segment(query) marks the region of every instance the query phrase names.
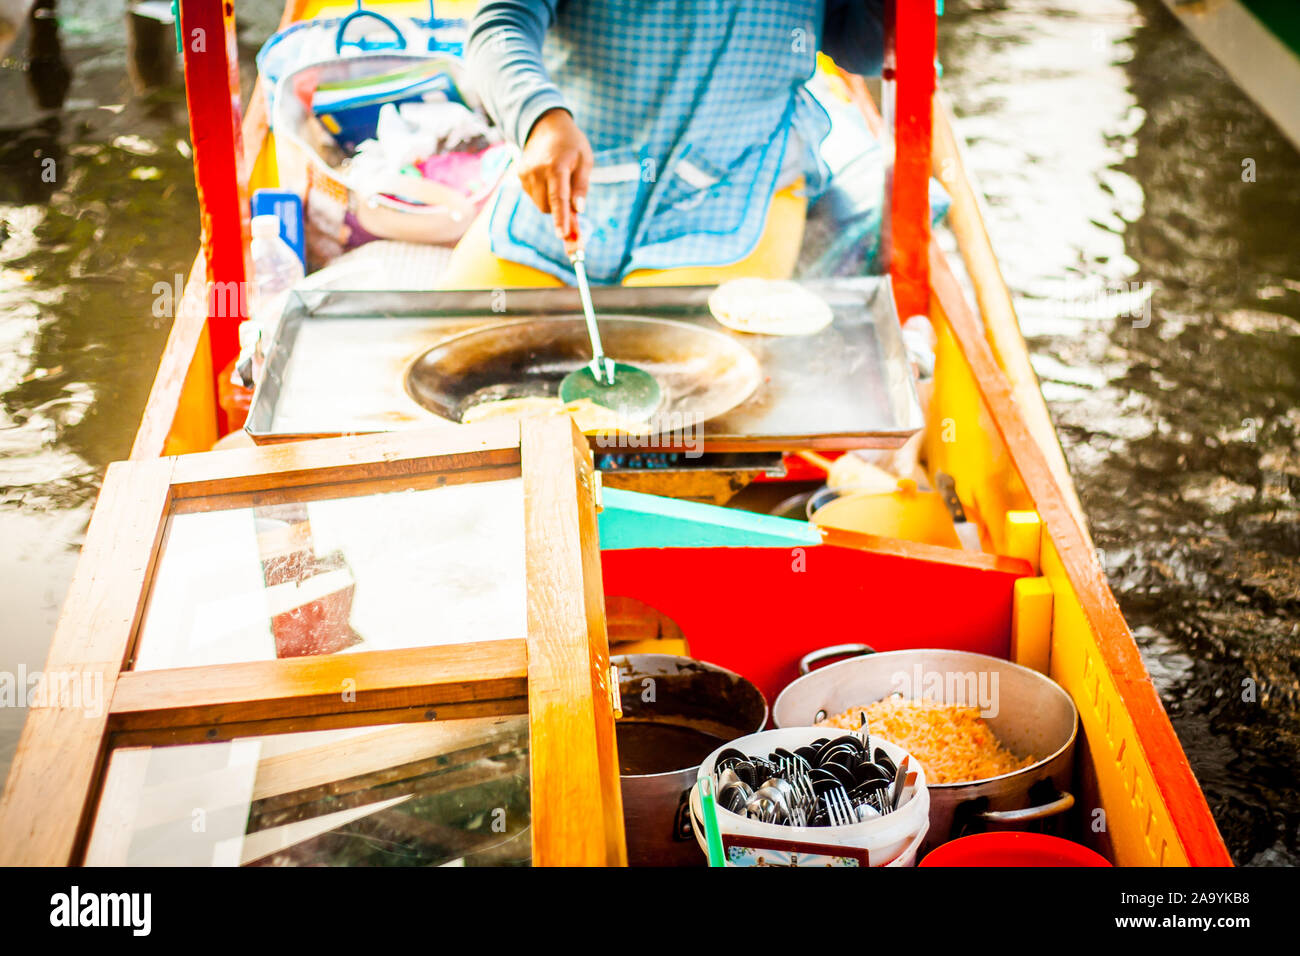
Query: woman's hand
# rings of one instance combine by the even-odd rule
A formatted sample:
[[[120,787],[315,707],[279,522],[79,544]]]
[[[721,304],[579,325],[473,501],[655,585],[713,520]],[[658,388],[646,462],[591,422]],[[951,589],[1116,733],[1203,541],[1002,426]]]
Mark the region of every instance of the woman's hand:
[[[523,188],[541,211],[552,216],[560,239],[566,243],[576,241],[578,228],[575,212],[582,212],[588,190],[594,156],[587,138],[579,129],[568,111],[556,108],[546,112],[535,123],[523,148],[519,174]]]

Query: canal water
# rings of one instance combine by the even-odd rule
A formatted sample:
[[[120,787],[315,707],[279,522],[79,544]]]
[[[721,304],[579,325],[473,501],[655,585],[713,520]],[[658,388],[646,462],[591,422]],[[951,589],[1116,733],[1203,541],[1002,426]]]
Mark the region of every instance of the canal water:
[[[1300,155],[1155,0],[1091,0],[1087,5],[1031,0],[949,1],[939,29],[943,82],[970,148],[968,159],[988,199],[988,222],[1108,573],[1180,738],[1237,863],[1300,864],[1300,322]],[[64,2],[60,18],[23,32],[0,66],[0,596],[0,672],[41,667],[104,467],[128,453],[170,320],[153,316],[154,284],[186,272],[196,248],[197,213],[180,84],[145,91],[130,79],[121,1]],[[274,3],[241,4],[241,54],[247,63],[278,17]],[[0,707],[0,772],[7,770],[25,712]]]
[[[1009,0],[949,3],[941,23],[940,60],[972,165],[988,200],[988,224],[1109,577],[1173,723],[1237,863],[1300,864],[1300,373],[1300,155],[1157,0],[1091,0],[1086,4]]]
[[[129,72],[123,0],[63,0],[56,19],[39,18],[26,25],[0,62],[0,600],[0,671],[17,676],[41,669],[104,469],[109,462],[128,456],[171,320],[154,314],[154,285],[187,274],[197,249],[198,214],[183,88],[175,69],[168,84],[146,89]],[[249,63],[280,16],[270,2],[239,5],[253,14],[241,29],[241,59]],[[0,765],[6,775],[26,711],[0,706]],[[141,62],[150,70],[167,64],[166,48]]]

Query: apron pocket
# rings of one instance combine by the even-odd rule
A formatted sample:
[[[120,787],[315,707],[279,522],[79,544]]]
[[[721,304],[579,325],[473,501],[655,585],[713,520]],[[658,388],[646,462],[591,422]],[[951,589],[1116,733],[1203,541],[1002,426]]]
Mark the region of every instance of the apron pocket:
[[[651,188],[652,178],[636,147],[627,146],[596,152],[585,209],[581,221],[588,234],[584,235],[587,271],[593,282],[611,284],[620,281],[622,268],[628,256],[636,224],[634,219],[641,190]]]
[[[667,181],[662,184],[652,203],[653,214],[645,225],[642,245],[655,245],[672,242],[692,235],[736,236],[745,231],[750,219],[765,207],[768,195],[758,196],[759,192],[767,189],[767,168],[780,152],[772,147],[780,143],[778,139],[750,148],[727,165],[713,160],[701,150],[691,149],[673,164]]]

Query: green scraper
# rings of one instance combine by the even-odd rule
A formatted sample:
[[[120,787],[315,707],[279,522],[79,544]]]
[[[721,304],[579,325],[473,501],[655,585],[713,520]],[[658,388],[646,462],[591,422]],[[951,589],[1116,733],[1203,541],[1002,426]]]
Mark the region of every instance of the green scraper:
[[[650,418],[660,404],[661,390],[654,377],[640,368],[611,359],[604,354],[585,269],[585,256],[581,246],[577,245],[569,255],[575,273],[593,353],[591,362],[565,376],[560,385],[559,397],[566,403],[584,399],[617,412],[628,420],[642,422]]]

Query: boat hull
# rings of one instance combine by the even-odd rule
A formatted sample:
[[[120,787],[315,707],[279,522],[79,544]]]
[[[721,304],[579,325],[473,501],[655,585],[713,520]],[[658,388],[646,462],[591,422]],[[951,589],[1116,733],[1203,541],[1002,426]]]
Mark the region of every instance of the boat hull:
[[[1300,149],[1300,11],[1295,6],[1269,0],[1165,0],[1166,5],[1210,54],[1220,62],[1240,88],[1264,110],[1296,147]]]
[[[1023,383],[1008,371],[1029,367],[1023,338],[1003,332],[993,342],[964,295],[942,251],[931,246],[932,319],[938,333],[935,389],[927,419],[925,457],[930,467],[953,475],[964,502],[977,513],[995,553],[1028,563],[1034,572],[1015,583],[1012,614],[1050,646],[1049,674],[1072,696],[1080,713],[1080,736],[1076,748],[1082,772],[1079,798],[1112,858],[1121,865],[1230,865],[1230,859],[1202,793],[1154,689],[1079,516],[1070,479],[1052,459],[1052,436],[1029,424],[1024,409]],[[202,451],[210,448],[218,432],[215,380],[207,339],[206,272],[200,258],[186,289],[131,458]],[[249,188],[275,184],[265,114],[258,92],[243,125],[244,169],[251,170]],[[637,520],[663,529],[669,540],[709,538],[709,522],[693,513],[639,515]],[[879,547],[905,556],[928,546],[877,538]],[[290,12],[312,16],[320,5],[295,3]]]

